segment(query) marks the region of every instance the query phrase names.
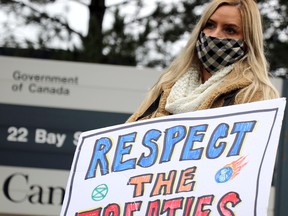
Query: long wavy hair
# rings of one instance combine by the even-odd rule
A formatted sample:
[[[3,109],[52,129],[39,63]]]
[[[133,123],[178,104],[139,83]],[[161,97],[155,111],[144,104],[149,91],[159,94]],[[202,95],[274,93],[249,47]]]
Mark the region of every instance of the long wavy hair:
[[[235,64],[234,69],[238,75],[235,80],[242,76],[251,79],[252,83],[249,87],[242,89],[239,93],[244,93],[244,95],[242,103],[249,102],[253,96],[255,92],[259,90],[263,92],[263,100],[273,99],[279,97],[278,93],[274,86],[270,82],[268,74],[268,64],[264,54],[262,19],[257,4],[254,0],[212,0],[207,6],[202,16],[194,28],[186,45],[182,51],[166,70],[165,69],[156,83],[150,90],[145,98],[139,107],[137,111],[139,114],[143,114],[151,104],[160,94],[164,85],[173,85],[191,66],[196,67],[201,67],[195,48],[198,37],[209,19],[218,8],[223,5],[230,5],[238,7],[241,15],[244,40],[247,47],[247,54]],[[245,76],[252,73],[252,77],[251,76]]]

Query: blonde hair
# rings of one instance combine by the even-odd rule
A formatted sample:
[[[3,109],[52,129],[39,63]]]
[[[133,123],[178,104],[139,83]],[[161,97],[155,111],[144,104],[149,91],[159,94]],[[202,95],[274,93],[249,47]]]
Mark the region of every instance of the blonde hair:
[[[243,89],[240,92],[244,93],[243,102],[249,102],[253,96],[255,92],[260,90],[263,94],[263,100],[273,99],[279,97],[278,93],[274,86],[270,82],[268,74],[268,65],[264,53],[262,21],[259,10],[255,1],[253,0],[212,0],[208,5],[202,16],[194,28],[185,47],[175,60],[171,64],[162,74],[156,84],[151,88],[146,97],[140,106],[137,111],[139,114],[143,114],[155,99],[158,97],[162,90],[162,86],[167,85],[173,85],[177,80],[180,77],[193,65],[193,67],[199,67],[200,65],[196,52],[195,46],[200,33],[213,13],[222,5],[230,5],[238,7],[241,15],[244,40],[247,47],[247,54],[240,60],[236,63],[234,69],[239,76],[234,78],[235,80],[241,76],[245,76],[245,74],[252,72],[253,77],[250,78],[253,84]]]

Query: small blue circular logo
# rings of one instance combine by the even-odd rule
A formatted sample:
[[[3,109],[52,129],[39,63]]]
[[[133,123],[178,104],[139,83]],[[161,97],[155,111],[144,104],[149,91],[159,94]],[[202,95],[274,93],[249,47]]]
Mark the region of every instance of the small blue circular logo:
[[[106,184],[100,184],[102,185],[98,185],[92,192],[91,197],[94,201],[98,201],[103,200],[106,196],[108,192],[108,188]]]
[[[227,166],[222,168],[216,173],[215,178],[216,182],[219,183],[224,183],[228,181],[232,176],[233,174],[233,169],[229,166]]]

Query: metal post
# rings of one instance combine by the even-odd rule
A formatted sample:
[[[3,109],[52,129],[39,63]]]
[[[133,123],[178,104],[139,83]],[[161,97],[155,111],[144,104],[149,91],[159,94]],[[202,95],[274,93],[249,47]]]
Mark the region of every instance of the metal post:
[[[275,216],[287,216],[288,214],[288,109],[286,105],[285,113],[280,139],[276,164],[275,175],[275,186],[276,190],[275,201],[275,207],[274,212],[275,210]],[[288,96],[288,80],[284,80],[283,83],[283,89],[282,96],[287,98]]]

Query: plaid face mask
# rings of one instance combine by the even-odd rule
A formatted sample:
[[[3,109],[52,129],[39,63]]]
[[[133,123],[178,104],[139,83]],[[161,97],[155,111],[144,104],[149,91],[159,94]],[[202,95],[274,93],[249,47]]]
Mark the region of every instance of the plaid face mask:
[[[198,57],[207,71],[211,73],[214,73],[223,68],[232,64],[243,57],[245,55],[244,42],[245,41],[233,39],[222,39],[205,35],[202,31],[196,44],[197,53]]]

